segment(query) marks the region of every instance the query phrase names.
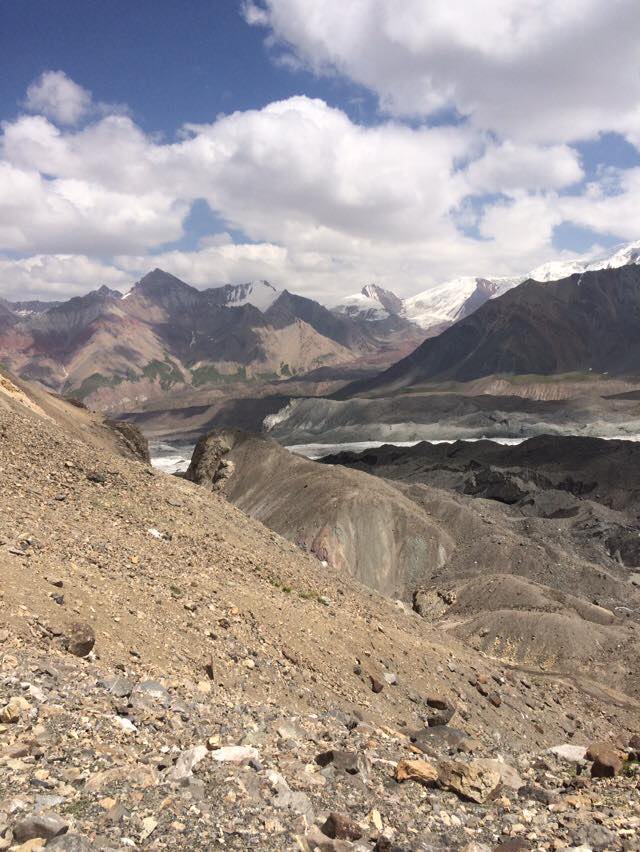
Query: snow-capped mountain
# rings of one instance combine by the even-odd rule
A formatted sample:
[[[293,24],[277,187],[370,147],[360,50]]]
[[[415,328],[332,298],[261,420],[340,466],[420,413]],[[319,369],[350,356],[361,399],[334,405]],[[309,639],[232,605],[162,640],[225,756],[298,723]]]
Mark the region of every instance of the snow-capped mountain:
[[[458,278],[404,300],[401,314],[424,329],[448,325],[461,319],[473,312],[485,302],[502,294],[523,281],[525,277],[503,277],[487,278],[466,276]]]
[[[402,308],[402,300],[393,293],[375,284],[364,285],[360,293],[345,297],[334,309],[338,312],[355,318],[373,321],[386,319],[393,315],[400,315]]]
[[[456,278],[403,300],[394,294],[375,285],[367,285],[360,293],[345,297],[334,309],[355,318],[367,320],[379,320],[391,315],[403,317],[423,329],[438,332],[471,314],[489,300],[500,296],[530,278],[542,282],[561,280],[576,273],[616,268],[633,264],[640,264],[640,240],[617,249],[611,254],[550,262],[542,265],[525,275],[509,277],[480,277],[468,276]]]
[[[374,284],[365,286],[360,293],[345,297],[333,310],[357,319],[372,321],[380,320],[395,316],[406,319],[423,329],[440,329],[466,316],[490,298],[494,298],[523,281],[525,277],[511,278],[483,278],[470,276],[457,278],[403,300],[393,293]]]
[[[224,304],[230,307],[236,307],[247,304],[251,304],[255,307],[264,312],[273,304],[280,295],[282,291],[277,289],[264,279],[244,284],[234,285],[226,285],[220,289],[224,291]]]
[[[634,264],[640,264],[640,240],[618,248],[612,255],[607,253],[596,257],[582,258],[565,261],[554,261],[541,265],[529,273],[528,277],[541,282],[560,280],[573,274],[588,271],[595,271],[603,269],[611,269]]]

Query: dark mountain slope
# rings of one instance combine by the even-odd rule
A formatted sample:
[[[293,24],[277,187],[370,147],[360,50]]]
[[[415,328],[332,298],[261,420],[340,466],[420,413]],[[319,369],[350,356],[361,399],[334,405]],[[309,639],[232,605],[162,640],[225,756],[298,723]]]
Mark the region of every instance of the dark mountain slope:
[[[579,371],[631,375],[640,373],[640,268],[635,265],[620,268],[581,273],[557,282],[543,284],[530,280],[494,300],[490,301],[436,338],[429,339],[408,356],[372,380],[351,384],[339,394],[342,399],[368,392],[384,393],[434,380],[467,381],[493,374],[552,374]]]

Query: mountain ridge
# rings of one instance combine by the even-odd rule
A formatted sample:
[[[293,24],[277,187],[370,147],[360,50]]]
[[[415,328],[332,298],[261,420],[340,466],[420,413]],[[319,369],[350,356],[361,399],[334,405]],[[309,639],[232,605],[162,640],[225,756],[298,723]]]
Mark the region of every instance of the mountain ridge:
[[[9,302],[0,303],[0,350],[8,366],[19,375],[38,381],[51,389],[118,410],[144,403],[151,398],[166,396],[168,390],[223,386],[239,382],[287,379],[323,367],[356,364],[364,358],[386,366],[411,349],[407,339],[415,345],[422,339],[417,331],[406,334],[408,324],[395,318],[374,325],[336,314],[314,301],[274,287],[265,281],[200,290],[157,268],[144,275],[126,294],[103,286],[84,295],[31,312],[17,312]]]
[[[482,307],[435,338],[428,339],[412,353],[373,379],[349,385],[335,396],[342,399],[373,391],[379,393],[392,392],[432,381],[452,381],[465,382],[485,376],[505,374],[527,374],[548,375],[573,372],[611,373],[618,375],[640,374],[640,266],[629,266],[582,272],[557,282],[543,283],[530,279],[497,299],[486,302]]]

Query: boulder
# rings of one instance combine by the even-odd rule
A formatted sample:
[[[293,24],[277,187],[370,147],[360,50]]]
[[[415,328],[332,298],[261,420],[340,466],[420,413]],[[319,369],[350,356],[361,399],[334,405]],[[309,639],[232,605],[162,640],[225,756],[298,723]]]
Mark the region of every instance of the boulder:
[[[447,725],[454,715],[456,711],[455,707],[451,701],[442,695],[432,694],[426,696],[424,702],[427,708],[427,723],[430,727],[443,725]]]
[[[591,777],[612,777],[618,775],[622,771],[626,758],[626,754],[611,743],[605,742],[592,743],[587,750],[586,755],[587,760],[592,761],[591,772]]]
[[[93,629],[87,622],[75,622],[65,631],[64,640],[64,646],[68,652],[78,657],[86,657],[94,647],[96,639]]]
[[[496,794],[502,785],[500,773],[493,768],[485,766],[477,759],[467,764],[455,761],[446,761],[440,764],[438,771],[440,784],[465,799],[482,804]]]
[[[14,839],[20,843],[24,843],[35,838],[41,838],[47,840],[54,838],[67,832],[69,827],[67,822],[56,814],[50,813],[43,812],[36,814],[32,814],[19,821],[14,828]]]
[[[517,791],[524,786],[524,782],[516,770],[507,764],[499,760],[478,758],[475,762],[479,765],[495,771],[499,774],[502,786],[512,790]]]
[[[554,755],[561,760],[571,763],[583,763],[585,760],[587,749],[585,746],[581,746],[568,743],[557,745],[548,749],[548,752]]]

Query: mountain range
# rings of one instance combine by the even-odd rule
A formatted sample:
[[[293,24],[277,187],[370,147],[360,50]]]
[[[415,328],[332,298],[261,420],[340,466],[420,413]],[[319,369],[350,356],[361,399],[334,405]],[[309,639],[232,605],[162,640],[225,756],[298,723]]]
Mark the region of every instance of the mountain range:
[[[391,292],[373,284],[365,286],[360,293],[345,297],[335,308],[337,312],[369,321],[395,316],[404,318],[415,324],[433,336],[474,312],[486,302],[500,296],[529,279],[544,282],[560,280],[576,272],[590,271],[613,268],[640,263],[640,240],[622,247],[613,252],[582,259],[546,263],[521,276],[470,276],[458,277],[402,300]]]
[[[0,302],[0,354],[5,365],[23,377],[38,381],[56,391],[90,401],[92,405],[129,407],[179,388],[203,388],[253,381],[270,381],[304,374],[318,368],[372,363],[378,370],[410,351],[425,335],[401,317],[391,316],[374,323],[331,312],[317,302],[276,288],[264,281],[199,290],[157,268],[124,293],[104,287],[61,303],[23,302]]]
[[[562,310],[548,282],[533,289],[522,277],[463,277],[405,299],[373,283],[330,310],[316,301],[277,288],[263,280],[200,290],[157,268],[124,293],[103,286],[83,296],[56,302],[0,300],[0,359],[12,371],[60,393],[75,396],[98,408],[126,411],[181,393],[184,405],[198,404],[203,392],[277,381],[342,381],[383,372],[379,378],[361,380],[344,391],[393,386],[445,377],[463,380],[492,372],[548,372],[556,369],[586,369],[597,361],[575,348],[571,358],[566,352],[579,333],[559,326]],[[547,264],[533,271],[526,281],[549,282],[573,273],[636,268],[640,260],[640,241],[600,258]],[[530,329],[523,320],[530,298],[536,303]],[[519,312],[514,331],[504,331],[517,304]],[[489,304],[500,304],[494,311],[475,313]],[[600,310],[595,300],[586,312]],[[303,393],[317,393],[306,384]],[[527,336],[524,346],[522,336],[525,324]]]

